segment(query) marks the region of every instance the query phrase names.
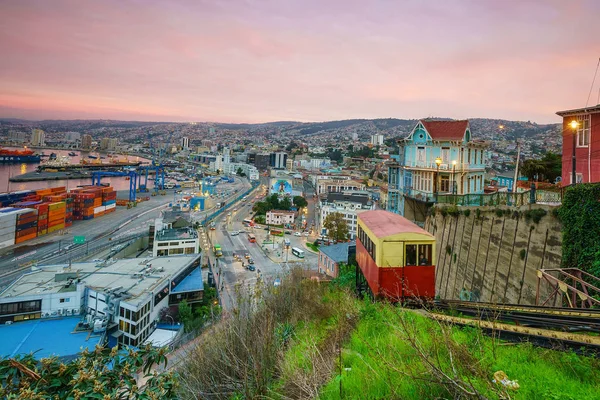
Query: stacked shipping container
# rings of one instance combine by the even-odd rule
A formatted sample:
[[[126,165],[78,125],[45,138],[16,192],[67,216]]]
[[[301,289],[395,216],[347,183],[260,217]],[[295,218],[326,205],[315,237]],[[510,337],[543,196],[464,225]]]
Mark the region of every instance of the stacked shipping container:
[[[0,249],[15,244],[15,242],[20,243],[33,237],[37,224],[37,210],[6,207],[0,209]],[[38,235],[36,231],[34,235]]]
[[[18,214],[16,219],[15,236],[15,244],[21,243],[23,242],[37,237],[37,232],[38,214],[37,210],[33,209],[26,208],[19,210],[23,212]]]
[[[85,220],[97,218],[107,213],[113,212],[116,208],[116,192],[111,186],[89,186],[91,187],[79,188],[71,191],[69,195],[73,200],[73,219],[78,220]]]

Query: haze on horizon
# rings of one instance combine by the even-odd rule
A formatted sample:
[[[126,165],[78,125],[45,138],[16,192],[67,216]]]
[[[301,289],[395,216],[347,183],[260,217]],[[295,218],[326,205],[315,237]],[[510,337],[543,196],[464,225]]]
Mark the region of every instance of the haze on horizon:
[[[558,123],[557,110],[584,107],[600,52],[600,1],[590,0],[407,0],[366,2],[357,0],[275,0],[255,1],[163,0],[48,1],[20,0],[0,4],[0,117],[36,119],[110,119],[156,121],[216,121],[223,122],[316,121],[361,118],[483,117]],[[589,104],[597,104],[600,82],[598,77]]]

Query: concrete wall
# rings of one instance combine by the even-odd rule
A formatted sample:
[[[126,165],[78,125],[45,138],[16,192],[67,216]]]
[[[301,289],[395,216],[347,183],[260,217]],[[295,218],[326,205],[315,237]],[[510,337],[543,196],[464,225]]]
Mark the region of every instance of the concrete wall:
[[[466,292],[476,301],[535,305],[536,299],[537,277],[536,271],[541,268],[560,268],[562,239],[560,222],[552,215],[553,206],[529,205],[518,208],[500,207],[460,207],[461,214],[457,216],[443,215],[438,211],[427,218],[425,229],[436,236],[437,242],[436,295],[443,299],[459,299],[461,291]],[[524,214],[528,209],[544,209],[549,213],[536,224],[531,220],[527,221]],[[542,285],[542,296],[548,292],[548,285]],[[500,216],[497,213],[497,209],[511,211]],[[468,217],[463,214],[466,209],[471,210]],[[481,212],[478,218],[477,209]]]

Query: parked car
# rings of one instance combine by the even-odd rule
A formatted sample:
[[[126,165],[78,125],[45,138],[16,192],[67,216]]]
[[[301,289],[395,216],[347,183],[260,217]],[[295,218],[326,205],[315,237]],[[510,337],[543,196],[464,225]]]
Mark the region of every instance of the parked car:
[[[307,237],[309,236],[309,233],[308,232],[304,232],[304,236]]]
[[[249,266],[248,264],[248,270],[251,271],[255,271],[256,269],[254,265],[250,264]]]
[[[254,264],[254,260],[252,258],[248,258],[248,264]]]
[[[249,253],[247,251],[245,254],[245,258],[248,259],[252,258],[251,257]]]
[[[302,233],[300,232],[295,232],[294,235],[298,237],[301,237],[302,235]]]
[[[293,233],[291,231],[287,230],[286,229],[285,234],[291,235]]]

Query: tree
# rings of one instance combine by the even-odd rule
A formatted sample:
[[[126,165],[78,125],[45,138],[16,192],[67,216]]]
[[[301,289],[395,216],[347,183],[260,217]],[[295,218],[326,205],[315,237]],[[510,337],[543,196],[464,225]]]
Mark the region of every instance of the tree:
[[[153,398],[176,399],[176,382],[171,372],[163,372],[156,375],[149,373],[154,363],[167,365],[166,348],[154,349],[149,345],[139,350],[128,349],[119,351],[117,347],[109,348],[98,346],[92,351],[85,349],[77,359],[65,363],[56,357],[43,359],[43,361],[36,360],[33,354],[22,355],[12,358],[0,358],[0,397],[7,399],[74,399],[90,399],[94,398],[105,399],[149,399]],[[149,378],[144,387],[138,388],[135,374],[141,370],[144,376]]]
[[[347,241],[349,232],[348,226],[341,213],[335,212],[330,214],[325,218],[323,226],[328,230],[328,237],[337,242]]]
[[[378,180],[382,180],[384,179],[384,175],[380,172],[378,172],[377,177]]]
[[[296,207],[301,208],[305,207],[309,204],[308,203],[304,197],[300,196],[294,196],[293,201],[293,203]]]
[[[239,166],[236,172],[238,176],[242,176],[243,172],[242,168],[240,167]]]
[[[284,199],[279,202],[279,209],[284,210],[290,210],[292,203],[289,197],[285,197]]]

